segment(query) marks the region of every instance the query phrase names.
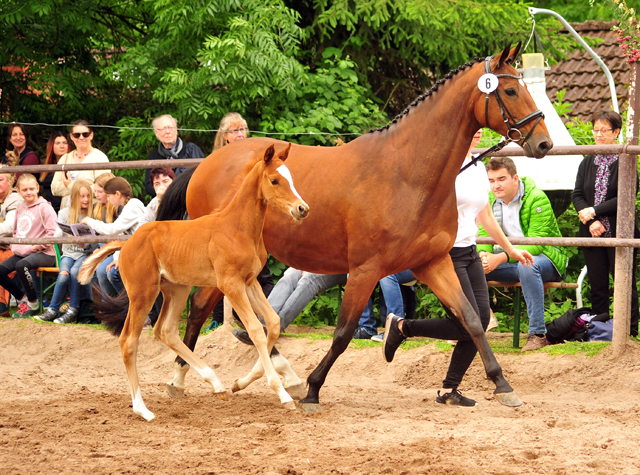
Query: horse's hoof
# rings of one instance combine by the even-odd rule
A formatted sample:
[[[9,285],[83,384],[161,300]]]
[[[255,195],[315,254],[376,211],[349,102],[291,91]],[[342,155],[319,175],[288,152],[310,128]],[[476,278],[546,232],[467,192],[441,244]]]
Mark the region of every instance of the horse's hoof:
[[[241,390],[241,388],[239,386],[237,381],[235,381],[232,388],[232,393],[235,393]]]
[[[322,410],[320,404],[316,403],[299,403],[299,406],[303,413],[308,413],[321,412]]]
[[[181,398],[185,397],[185,392],[184,388],[179,388],[167,382],[166,387],[169,395],[173,398]]]
[[[285,408],[291,410],[296,410],[296,403],[292,400],[293,401],[289,401],[282,403]]]
[[[512,392],[493,394],[497,401],[506,406],[511,407],[518,407],[522,405],[522,402],[516,394],[512,390]]]
[[[229,396],[227,392],[225,391],[221,391],[223,392],[215,392],[214,395],[217,396],[220,400],[227,401],[229,400]]]
[[[287,387],[285,389],[290,396],[295,400],[299,400],[305,397],[307,393],[304,383],[299,384]]]

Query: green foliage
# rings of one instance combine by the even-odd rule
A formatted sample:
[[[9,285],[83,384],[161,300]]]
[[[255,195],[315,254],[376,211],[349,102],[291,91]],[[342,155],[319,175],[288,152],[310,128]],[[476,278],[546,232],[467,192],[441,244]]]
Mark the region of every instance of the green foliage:
[[[335,326],[340,309],[341,295],[342,290],[340,286],[336,286],[316,296],[307,306],[294,322],[297,324],[302,324],[316,327],[326,325]]]

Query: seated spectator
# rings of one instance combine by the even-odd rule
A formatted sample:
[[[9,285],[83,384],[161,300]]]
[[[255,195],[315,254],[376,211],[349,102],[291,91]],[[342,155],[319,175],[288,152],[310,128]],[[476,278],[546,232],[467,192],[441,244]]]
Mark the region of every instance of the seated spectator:
[[[155,221],[158,207],[168,186],[173,182],[174,176],[174,171],[170,168],[155,168],[150,170],[150,176],[156,195],[147,206],[145,216],[141,221],[141,225],[147,222]],[[144,328],[149,329],[154,326],[158,318],[163,302],[163,296],[160,292],[152,309],[149,313]]]
[[[104,191],[104,187],[108,181],[116,177],[112,173],[103,173],[97,177],[93,185],[95,200],[94,209],[92,215],[94,218],[107,223],[113,223],[118,216],[118,208],[113,206],[112,204],[108,202],[106,192]]]
[[[213,151],[215,151],[230,143],[245,139],[248,135],[248,129],[246,121],[239,113],[232,112],[225,115],[221,120],[218,131],[215,138]]]
[[[40,165],[39,157],[31,146],[30,140],[25,126],[20,124],[11,124],[8,128],[8,151],[12,151],[14,155],[7,153],[1,158],[1,163],[5,165]],[[21,174],[16,174],[17,180]]]
[[[403,293],[401,285],[405,285],[417,281],[409,269],[400,273],[390,275],[384,278],[379,281],[381,291],[385,305],[385,308],[381,305],[380,313],[382,326],[386,325],[386,318],[388,314],[392,314],[401,316],[405,316],[405,300],[407,297]],[[368,339],[381,342],[383,341],[384,333],[378,334],[375,316],[373,312],[373,300],[370,298],[361,317],[357,328],[353,335],[353,339]],[[415,302],[415,292],[412,285],[408,287],[412,294],[413,301]]]
[[[520,282],[525,299],[529,318],[529,334],[527,342],[523,348],[523,352],[539,349],[547,345],[544,315],[544,282],[559,282],[565,273],[568,260],[564,248],[551,246],[529,245],[518,245],[516,249],[529,251],[534,257],[534,265],[526,266],[509,257],[500,246],[478,245],[477,249],[482,260],[487,280],[506,282]],[[546,194],[536,186],[533,180],[528,177],[519,178],[514,161],[507,157],[491,159],[486,166],[491,189],[490,204],[493,214],[504,233],[508,237],[562,237],[550,202]],[[487,231],[481,227],[478,236],[488,236]]]
[[[44,314],[34,317],[43,321],[59,323],[76,323],[79,314],[81,294],[83,286],[77,281],[77,276],[83,263],[87,256],[84,251],[84,247],[76,244],[63,244],[58,276],[50,305]],[[93,200],[91,188],[91,183],[83,180],[76,180],[72,187],[70,198],[70,206],[62,209],[58,216],[58,222],[65,224],[77,224],[85,217],[92,217],[93,205]],[[68,288],[70,299],[68,310],[59,317],[59,310],[64,300]],[[63,236],[62,230],[58,227],[55,237]]]
[[[19,309],[12,318],[26,318],[38,313],[39,305],[34,280],[31,275],[30,271],[39,267],[47,267],[54,266],[56,262],[55,250],[52,245],[11,244],[11,251],[15,254],[0,263],[0,286],[8,290],[20,303]],[[15,217],[13,237],[20,238],[36,238],[53,237],[57,227],[57,216],[50,204],[43,198],[38,196],[39,186],[35,177],[28,173],[21,175],[17,182],[18,192],[25,201],[18,206]],[[15,270],[23,289],[16,285],[9,276]]]
[[[347,274],[324,275],[306,272],[290,267],[284,273],[269,295],[268,300],[275,312],[280,316],[282,333],[293,322],[317,294],[337,285],[347,283]],[[246,330],[234,329],[233,334],[241,341],[248,344],[252,344]]]
[[[121,177],[115,177],[108,181],[104,187],[109,203],[115,207],[123,206],[121,213],[113,223],[106,223],[97,219],[88,217],[83,218],[81,222],[87,224],[99,234],[105,235],[132,234],[138,228],[146,213],[146,209],[143,203],[133,196],[133,192],[127,180]],[[115,252],[101,263],[96,273],[101,289],[111,297],[115,297],[124,287],[121,280],[117,266],[110,266],[112,262],[116,261],[119,253]]]
[[[46,153],[46,158],[44,164],[50,165],[57,164],[63,156],[71,151],[70,145],[66,135],[60,131],[54,131],[51,135],[48,141]],[[62,198],[53,194],[51,190],[51,185],[55,172],[42,172],[39,177],[39,181],[42,195],[53,207],[56,212],[59,212]]]
[[[149,203],[146,208],[147,212],[146,215],[141,224],[148,222],[155,221],[159,204],[167,188],[173,181],[175,177],[174,171],[170,168],[155,168],[150,170],[150,178],[155,192],[155,196]]]
[[[160,142],[157,149],[152,152],[148,155],[147,160],[177,159],[196,158],[204,158],[204,154],[198,146],[189,142],[183,142],[178,136],[178,125],[177,120],[170,115],[166,114],[154,119],[152,123],[156,137]],[[145,175],[145,189],[147,194],[153,197],[156,197],[150,175],[150,169],[147,169]],[[183,167],[173,168],[176,177],[188,167]]]
[[[15,216],[18,206],[24,201],[20,195],[13,191],[13,186],[14,174],[0,173],[0,237],[12,237],[14,232]],[[10,293],[5,288],[0,288],[0,317],[9,317]],[[10,249],[9,245],[0,245],[0,262],[1,262],[14,255]],[[8,277],[12,278],[16,273],[11,273]]]
[[[70,132],[71,138],[76,148],[62,156],[58,161],[58,164],[105,163],[109,161],[105,154],[92,146],[92,141],[94,134],[87,121],[83,120],[76,120],[73,125]],[[71,170],[69,171],[60,171],[55,173],[51,183],[51,191],[55,196],[62,197],[61,203],[61,207],[68,206],[68,200],[74,180],[81,179],[88,181],[92,184],[99,175],[110,172],[110,170]]]
[[[241,115],[235,112],[232,112],[225,115],[220,122],[219,129],[216,134],[213,151],[215,151],[235,141],[244,139],[247,134],[247,126],[246,122]],[[275,287],[267,261],[257,278],[266,297],[269,297],[271,290]],[[209,329],[213,329],[223,322],[224,318],[224,298],[215,307],[213,311],[213,320]],[[234,316],[237,316],[234,310]]]

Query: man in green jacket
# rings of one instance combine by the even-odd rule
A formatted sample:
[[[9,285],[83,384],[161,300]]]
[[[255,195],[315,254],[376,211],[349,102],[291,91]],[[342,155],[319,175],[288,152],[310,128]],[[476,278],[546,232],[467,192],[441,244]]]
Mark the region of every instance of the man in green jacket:
[[[533,180],[528,177],[519,178],[514,161],[507,157],[491,159],[486,166],[491,188],[490,203],[493,213],[506,236],[511,237],[560,237],[561,235],[550,201],[544,192],[537,188]],[[499,246],[478,245],[477,249],[482,260],[487,280],[506,282],[520,282],[527,306],[529,321],[529,334],[527,342],[523,348],[523,352],[541,348],[547,345],[544,315],[544,282],[553,282],[560,281],[565,273],[568,259],[563,249],[551,246],[527,245],[515,246],[520,249],[527,249],[534,257],[534,265],[526,267],[510,258]],[[478,236],[489,236],[481,226]]]

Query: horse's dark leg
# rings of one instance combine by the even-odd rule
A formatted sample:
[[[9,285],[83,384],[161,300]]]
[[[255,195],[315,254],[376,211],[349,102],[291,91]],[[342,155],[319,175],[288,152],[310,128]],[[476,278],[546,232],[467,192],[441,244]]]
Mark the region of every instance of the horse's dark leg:
[[[221,291],[214,287],[204,287],[198,289],[192,297],[191,306],[185,334],[183,341],[190,350],[194,351],[197,340],[201,329],[214,307],[223,295]],[[175,373],[173,378],[167,385],[167,391],[171,397],[184,397],[184,380],[189,368],[187,364],[182,358],[178,356],[175,361],[174,366]]]
[[[368,274],[359,274],[355,272],[351,272],[345,288],[344,296],[340,310],[338,321],[334,334],[332,346],[320,363],[307,379],[308,388],[307,396],[300,403],[301,408],[308,412],[319,409],[319,391],[325,381],[327,375],[335,361],[348,347],[363,311],[380,276]]]
[[[443,260],[438,263],[412,270],[415,276],[422,282],[429,286],[434,293],[441,301],[459,320],[470,335],[480,354],[488,377],[495,383],[496,387],[494,394],[501,403],[510,406],[520,406],[521,402],[503,375],[502,370],[494,355],[486,338],[480,319],[467,299],[461,287],[448,253]]]

